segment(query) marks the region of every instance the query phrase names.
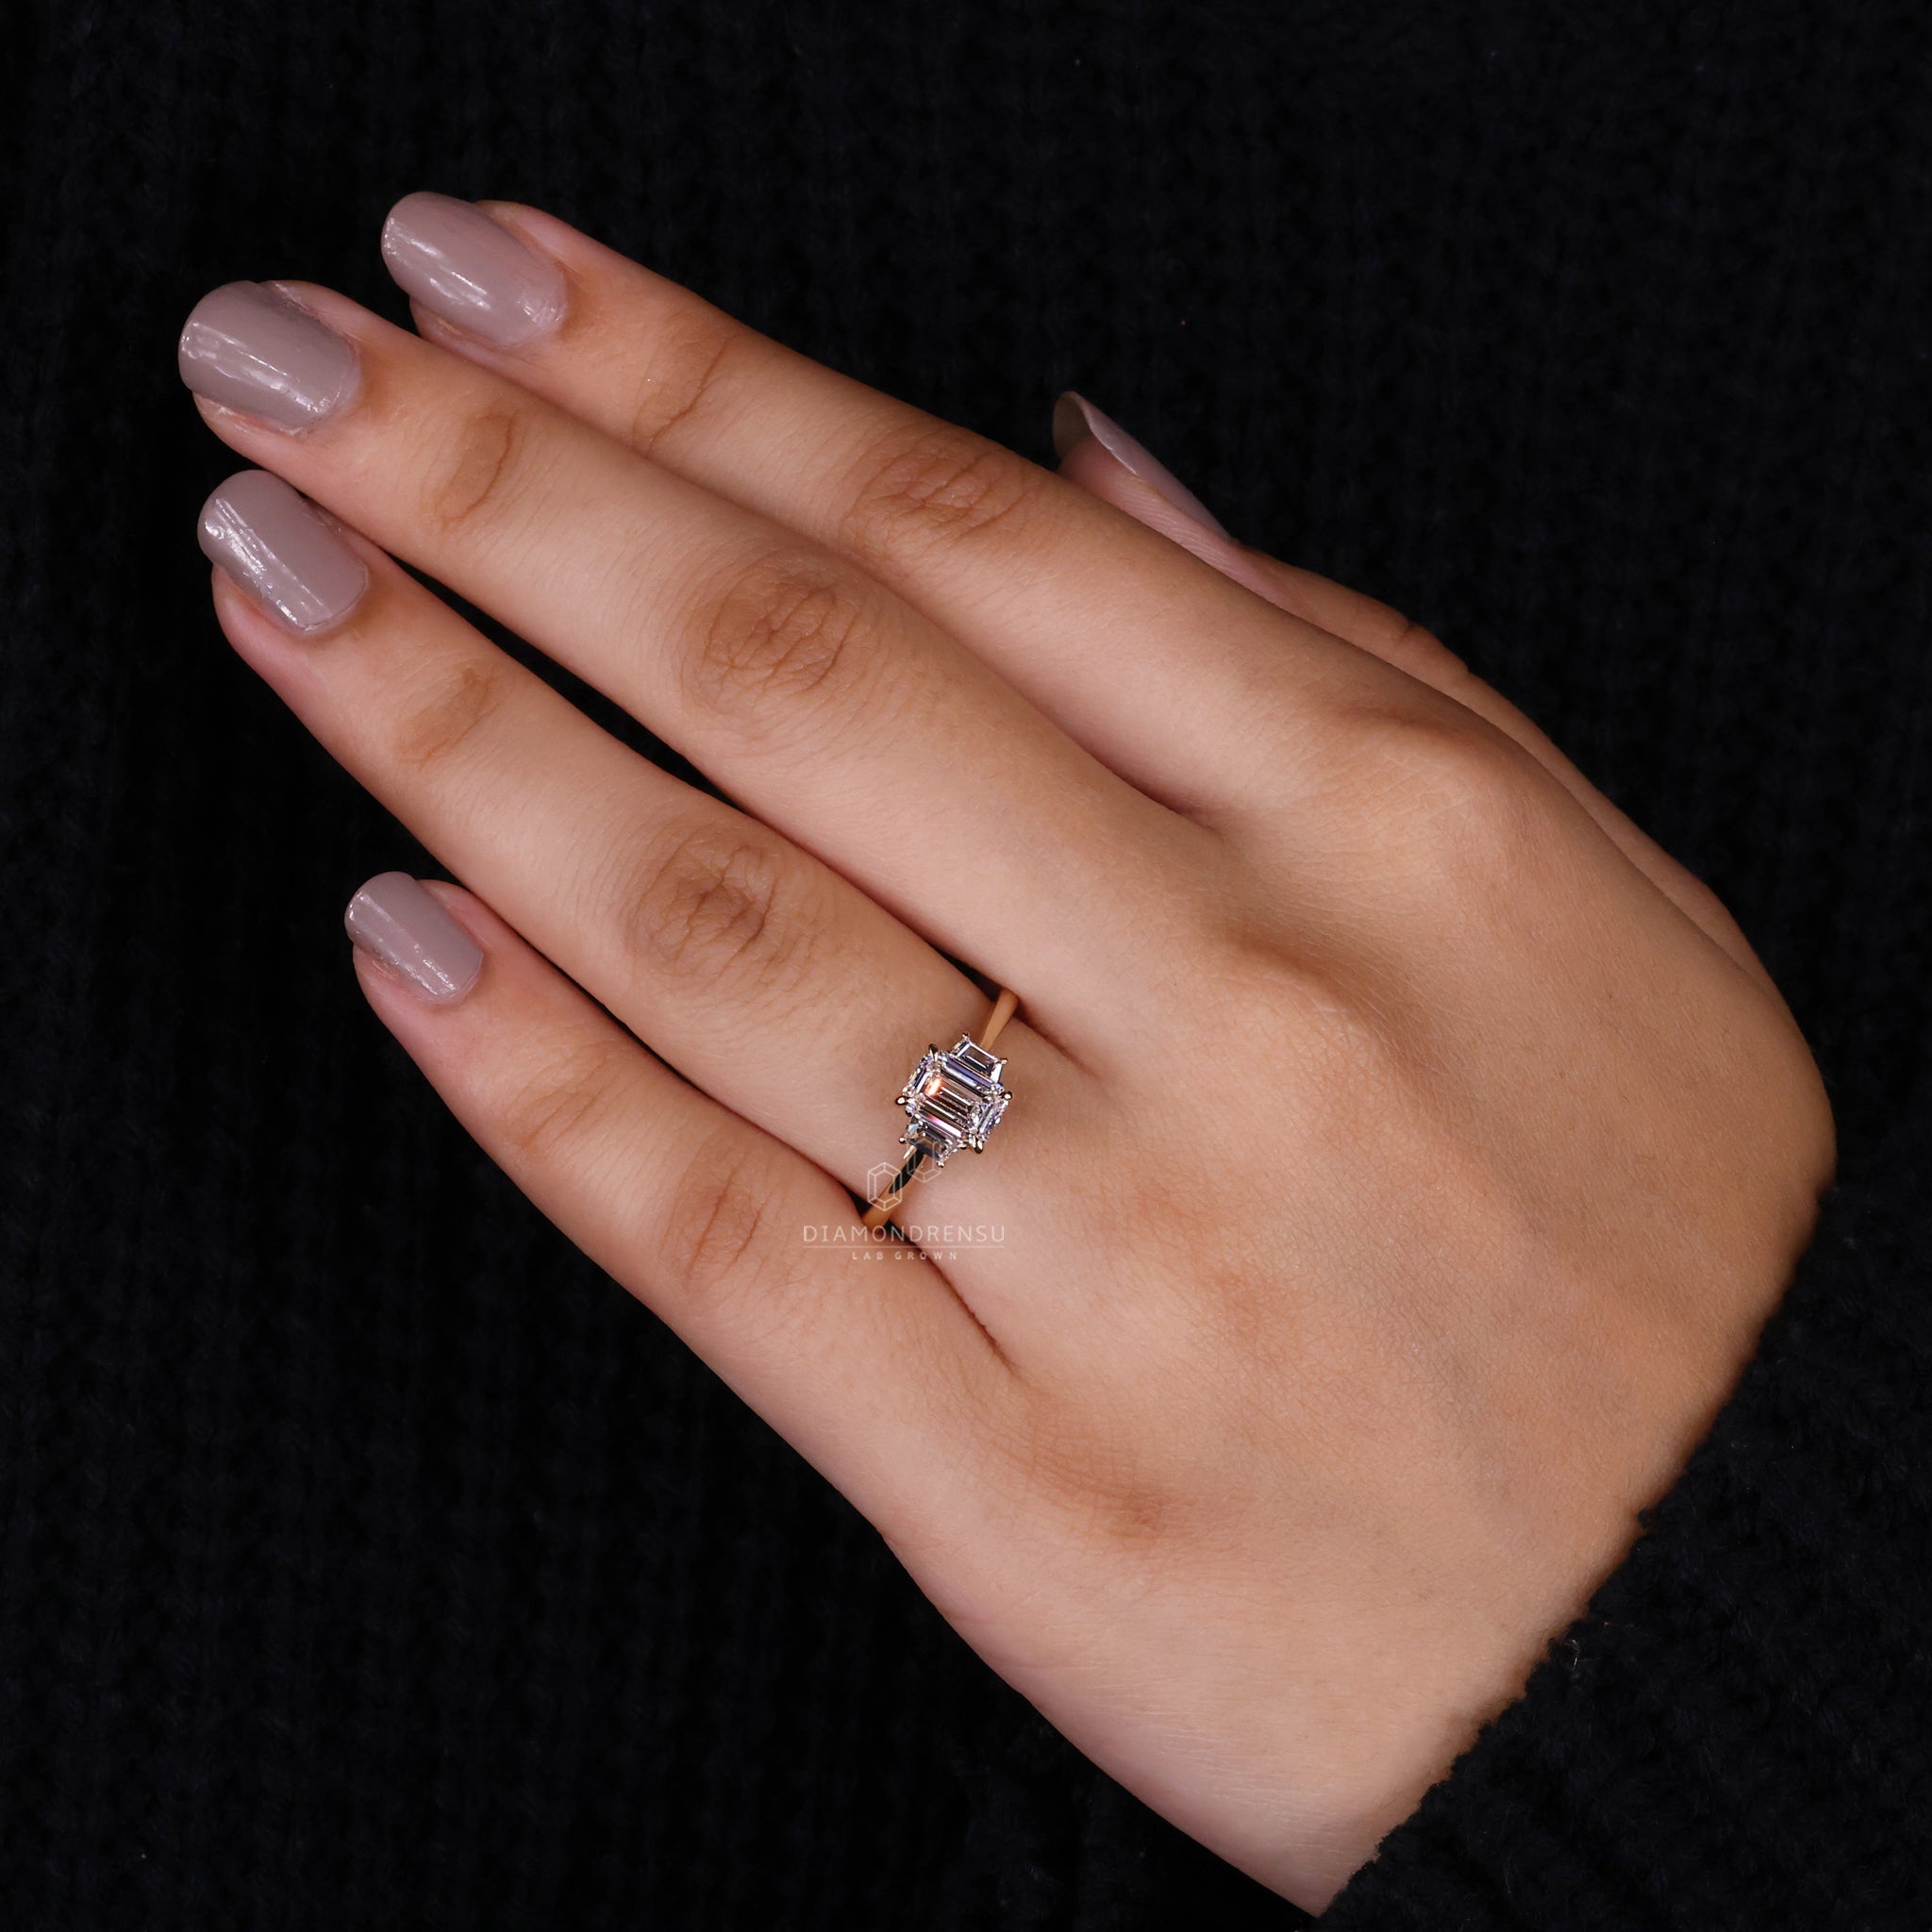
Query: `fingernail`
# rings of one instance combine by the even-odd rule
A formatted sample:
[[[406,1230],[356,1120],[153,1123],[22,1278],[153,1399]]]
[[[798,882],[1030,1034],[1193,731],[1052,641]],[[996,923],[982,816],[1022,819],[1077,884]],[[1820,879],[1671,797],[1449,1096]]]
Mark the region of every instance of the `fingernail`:
[[[356,352],[344,340],[275,290],[260,284],[237,281],[211,291],[195,306],[183,328],[178,346],[179,375],[192,391],[214,402],[293,431],[308,427],[351,399],[358,384]]]
[[[1224,538],[1231,535],[1205,505],[1141,444],[1096,407],[1074,391],[1063,392],[1054,408],[1052,430],[1056,455],[1063,460],[1075,445],[1091,436],[1132,475],[1149,483],[1178,509]]]
[[[516,347],[548,332],[562,319],[567,288],[561,269],[474,205],[440,193],[416,192],[404,197],[388,214],[381,239],[382,254],[394,279],[408,295],[441,319],[498,347]]]
[[[362,559],[318,510],[278,476],[252,469],[231,476],[209,495],[202,509],[198,540],[205,555],[294,632],[308,634],[324,629],[345,617],[366,590],[370,575]]]
[[[344,924],[350,939],[357,947],[399,975],[420,997],[444,1006],[462,998],[476,983],[483,962],[483,952],[442,904],[408,873],[391,872],[373,877],[353,896],[345,911]]]

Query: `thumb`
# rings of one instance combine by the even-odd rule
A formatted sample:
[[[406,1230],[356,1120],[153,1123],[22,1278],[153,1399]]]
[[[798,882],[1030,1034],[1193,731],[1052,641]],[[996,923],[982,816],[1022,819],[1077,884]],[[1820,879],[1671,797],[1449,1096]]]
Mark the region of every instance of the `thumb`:
[[[1377,601],[1241,544],[1175,475],[1115,421],[1078,393],[1067,391],[1056,402],[1051,429],[1061,475],[1180,545],[1266,601],[1443,691],[1469,678],[1465,667],[1441,642]]]
[[[1180,545],[1278,608],[1368,653],[1458,703],[1517,743],[1574,797],[1638,870],[1747,973],[1776,996],[1770,979],[1736,922],[1708,887],[1662,849],[1595,787],[1526,715],[1476,675],[1434,635],[1377,600],[1239,543],[1199,499],[1133,437],[1084,397],[1068,391],[1055,404],[1053,436],[1061,475]]]
[[[1191,490],[1117,423],[1075,391],[1060,394],[1053,411],[1052,435],[1061,475],[1190,551],[1270,601],[1277,602],[1261,573],[1247,567],[1248,553]]]
[[[1442,691],[1469,678],[1466,668],[1438,641],[1377,601],[1261,553],[1238,541],[1193,492],[1120,425],[1077,392],[1066,391],[1056,402],[1051,427],[1061,475],[1177,543],[1269,603]]]

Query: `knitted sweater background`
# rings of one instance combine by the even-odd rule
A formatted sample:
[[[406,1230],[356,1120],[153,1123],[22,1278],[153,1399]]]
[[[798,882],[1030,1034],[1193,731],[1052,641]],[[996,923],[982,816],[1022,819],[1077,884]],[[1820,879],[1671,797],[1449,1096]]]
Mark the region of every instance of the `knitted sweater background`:
[[[1341,1932],[1918,1930],[1932,1919],[1932,1306],[1927,1284],[1932,773],[1932,12],[1907,0],[1747,0],[1584,8],[1481,0],[981,0],[972,7],[409,0],[53,7],[8,9],[0,724],[7,869],[0,1233],[0,1925],[11,1932],[655,1928],[1104,1932],[1304,1923],[1125,1796],[1000,1685],[924,1602],[862,1520],[648,1314],[575,1254],[473,1146],[363,1005],[339,928],[349,891],[380,869],[435,869],[223,644],[211,617],[194,513],[234,461],[200,426],[173,366],[186,310],[223,280],[301,275],[406,319],[375,248],[388,204],[419,186],[542,205],[814,357],[1044,458],[1053,396],[1074,385],[1122,419],[1248,540],[1396,603],[1504,690],[1738,913],[1820,1055],[1841,1130],[1841,1180],[1754,1368],[1591,1612],[1322,1922]]]

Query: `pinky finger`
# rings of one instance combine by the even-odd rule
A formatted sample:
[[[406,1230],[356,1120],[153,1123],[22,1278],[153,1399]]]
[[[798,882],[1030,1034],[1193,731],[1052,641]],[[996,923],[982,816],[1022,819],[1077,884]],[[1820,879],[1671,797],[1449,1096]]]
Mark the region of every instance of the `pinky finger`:
[[[909,1249],[868,1246],[849,1194],[818,1167],[679,1078],[470,892],[390,873],[367,883],[347,909],[357,973],[370,1004],[478,1143],[566,1236],[658,1316],[885,1532],[947,1507],[942,1494],[970,1472],[974,1443],[991,1440],[982,1410],[998,1399],[1008,1372],[991,1341],[934,1265]]]

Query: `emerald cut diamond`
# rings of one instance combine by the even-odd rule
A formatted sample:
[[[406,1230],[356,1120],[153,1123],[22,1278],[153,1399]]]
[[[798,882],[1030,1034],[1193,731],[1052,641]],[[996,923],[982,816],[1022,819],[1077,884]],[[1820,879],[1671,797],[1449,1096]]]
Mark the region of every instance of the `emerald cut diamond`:
[[[1000,1082],[1005,1061],[985,1052],[966,1034],[950,1049],[928,1048],[898,1098],[910,1122],[901,1142],[924,1152],[936,1168],[961,1146],[982,1152],[988,1135],[1003,1115],[1011,1096]]]

